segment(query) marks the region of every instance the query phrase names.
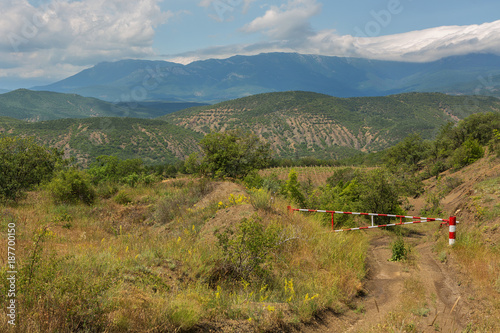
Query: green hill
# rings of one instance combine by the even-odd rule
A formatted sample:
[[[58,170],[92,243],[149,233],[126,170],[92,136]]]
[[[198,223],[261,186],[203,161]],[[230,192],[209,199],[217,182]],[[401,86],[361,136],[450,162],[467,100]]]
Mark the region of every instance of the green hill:
[[[148,164],[177,161],[199,150],[198,141],[212,130],[219,131],[238,129],[253,131],[268,142],[279,157],[314,157],[323,159],[348,157],[358,153],[379,151],[395,144],[411,133],[419,133],[423,138],[432,139],[442,125],[448,122],[456,122],[474,113],[500,111],[500,100],[494,97],[474,96],[452,96],[436,93],[412,93],[380,97],[350,98],[337,98],[322,94],[299,92],[271,93],[256,95],[208,106],[189,108],[156,119],[120,118],[104,118],[64,119],[35,122],[28,122],[0,116],[0,133],[11,135],[34,136],[41,142],[64,150],[67,156],[75,156],[84,164],[103,154],[114,155],[124,158],[142,158]]]
[[[38,142],[61,149],[65,152],[66,157],[76,157],[80,163],[86,165],[100,155],[114,155],[124,159],[131,158],[141,158],[148,164],[172,162],[185,158],[188,154],[199,149],[198,143],[202,135],[180,127],[173,125],[161,120],[153,120],[130,118],[98,118],[76,119],[63,119],[30,123],[8,118],[0,117],[0,134],[26,136],[34,136]]]
[[[179,126],[204,134],[213,130],[217,131],[233,129],[251,130],[269,142],[281,157],[298,157],[313,156],[319,158],[345,157],[357,151],[370,152],[382,150],[398,142],[411,133],[419,133],[425,138],[429,139],[433,138],[441,126],[448,122],[456,122],[474,113],[500,110],[500,100],[494,97],[474,96],[453,96],[437,93],[410,93],[380,97],[338,98],[316,93],[297,91],[293,92],[267,93],[224,102],[210,106],[192,108],[167,115],[161,118]]]
[[[113,117],[155,118],[166,114],[200,104],[196,103],[168,102],[162,101],[155,102],[119,103],[116,104],[89,97],[84,97],[74,94],[68,94],[45,91],[33,91],[25,89],[20,89],[0,95],[0,116],[16,118],[16,119],[27,120],[32,122],[65,118]]]

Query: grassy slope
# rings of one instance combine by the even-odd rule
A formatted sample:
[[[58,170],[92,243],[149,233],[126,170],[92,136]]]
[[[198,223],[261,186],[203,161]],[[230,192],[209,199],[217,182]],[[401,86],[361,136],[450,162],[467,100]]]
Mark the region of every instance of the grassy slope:
[[[208,184],[187,180],[174,180],[146,187],[125,188],[114,198],[100,200],[94,207],[55,205],[44,191],[30,193],[28,198],[2,216],[1,238],[7,237],[5,223],[17,223],[18,302],[23,305],[23,315],[19,327],[23,332],[48,332],[81,330],[117,332],[128,331],[169,331],[186,330],[195,326],[203,330],[220,330],[224,326],[243,332],[260,331],[309,319],[316,311],[329,307],[343,312],[348,302],[359,290],[365,273],[364,260],[366,241],[362,234],[325,234],[325,227],[298,214],[290,216],[286,213],[286,203],[278,201],[271,207],[267,199],[258,209],[247,203],[249,195],[241,186],[229,183]],[[266,228],[271,225],[280,229],[280,245],[266,260],[267,273],[263,279],[235,280],[231,278],[227,281],[210,279],[222,255],[213,232],[219,228],[236,227],[243,218],[259,218]],[[5,306],[0,311],[0,331],[7,329]],[[0,272],[1,284],[7,283],[3,266]],[[5,259],[7,247],[1,247],[0,254]],[[121,205],[125,196],[130,203]],[[234,194],[235,200],[230,201],[230,194]]]
[[[220,103],[212,106],[191,108],[168,115],[162,118],[181,126],[202,133],[207,133],[211,130],[243,129],[252,131],[268,141],[280,156],[287,157],[301,156],[330,157],[345,157],[356,151],[377,151],[396,143],[411,133],[416,132],[429,139],[435,135],[440,126],[450,121],[455,122],[473,113],[500,110],[500,101],[495,98],[475,96],[451,96],[434,93],[413,93],[381,97],[353,98],[337,98],[325,95],[307,92],[286,92],[262,94]]]

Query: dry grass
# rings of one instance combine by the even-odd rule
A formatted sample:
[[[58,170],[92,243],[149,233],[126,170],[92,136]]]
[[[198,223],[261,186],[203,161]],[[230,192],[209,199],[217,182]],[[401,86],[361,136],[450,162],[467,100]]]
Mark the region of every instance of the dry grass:
[[[0,237],[6,238],[6,222],[15,220],[17,235],[16,254],[18,274],[18,330],[24,332],[58,332],[81,331],[131,332],[188,330],[194,327],[220,327],[221,322],[249,331],[259,331],[311,318],[315,312],[328,307],[338,308],[358,292],[365,273],[364,258],[367,242],[361,234],[336,235],[326,231],[318,221],[301,214],[288,215],[285,202],[274,202],[272,206],[262,205],[252,206],[236,199],[232,203],[228,192],[222,209],[218,203],[219,197],[208,198],[218,190],[196,180],[187,179],[182,181],[119,189],[129,200],[102,199],[93,206],[54,204],[43,191],[33,192],[15,207],[2,207]],[[208,274],[221,255],[215,239],[210,242],[203,235],[215,218],[222,222],[227,216],[236,217],[235,226],[239,223],[236,213],[257,215],[264,226],[272,224],[279,226],[283,242],[266,262],[267,275],[229,284],[222,282],[213,290],[207,283]],[[3,263],[0,273],[1,287],[6,288],[6,248],[2,245],[0,252]],[[0,331],[7,332],[10,327],[6,322],[6,307],[2,305]],[[1,303],[6,304],[6,294],[2,291]]]

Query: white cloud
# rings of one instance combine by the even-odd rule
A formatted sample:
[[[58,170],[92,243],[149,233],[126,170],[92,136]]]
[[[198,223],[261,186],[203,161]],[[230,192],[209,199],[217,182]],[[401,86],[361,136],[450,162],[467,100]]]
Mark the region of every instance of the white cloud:
[[[487,53],[500,54],[500,20],[493,22],[479,25],[459,26],[445,26],[410,32],[386,36],[382,36],[369,38],[355,38],[349,35],[350,45],[350,51],[356,56],[374,59],[417,62],[433,61],[444,57],[460,55],[464,55],[470,53]]]
[[[291,39],[295,40],[310,36],[313,32],[309,22],[310,18],[318,14],[321,10],[322,5],[313,0],[292,0],[287,3],[280,6],[271,6],[262,17],[258,17],[248,24],[243,27],[242,30],[249,33],[261,32],[273,39]]]
[[[500,55],[500,20],[479,25],[459,26],[445,26],[398,34],[374,37],[357,37],[350,35],[339,35],[333,30],[325,30],[306,37],[299,37],[294,40],[292,34],[289,39],[246,45],[231,45],[200,50],[177,55],[171,59],[183,63],[210,58],[226,58],[236,54],[245,55],[253,55],[268,52],[293,52],[333,56],[366,58],[371,59],[416,62],[434,61],[445,57],[461,55],[472,53],[490,53]],[[271,25],[265,25],[263,21],[260,26],[264,30]],[[269,22],[275,22],[269,13]],[[281,32],[287,36],[286,32]]]
[[[162,11],[158,4],[162,0],[86,0],[80,1],[58,0],[46,0],[44,5],[35,8],[26,0],[1,1],[0,8],[2,15],[0,23],[0,58],[23,68],[25,76],[57,76],[69,69],[82,68],[100,61],[113,59],[146,57],[154,54],[152,46],[156,27],[165,22],[175,14],[169,11]],[[14,75],[15,68],[0,70],[0,76]]]

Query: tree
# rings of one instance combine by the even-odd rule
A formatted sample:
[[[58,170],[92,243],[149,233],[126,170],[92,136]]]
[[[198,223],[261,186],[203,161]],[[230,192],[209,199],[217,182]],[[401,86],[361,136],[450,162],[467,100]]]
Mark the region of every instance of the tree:
[[[90,205],[94,203],[96,198],[96,192],[92,186],[88,175],[84,172],[73,168],[61,171],[47,186],[54,199],[54,201],[58,203],[74,204],[81,202]]]
[[[476,139],[472,139],[468,138],[458,149],[457,148],[451,158],[451,163],[455,169],[459,169],[463,167],[473,163],[484,156],[484,150],[480,143]]]
[[[399,192],[396,185],[391,181],[392,175],[381,169],[376,169],[366,173],[361,176],[359,181],[360,185],[359,192],[360,193],[358,205],[358,209],[368,212],[387,214],[404,214],[404,212],[400,206]],[[375,220],[378,223],[385,219],[376,217]]]
[[[55,149],[46,148],[35,143],[33,138],[28,138],[2,137],[0,140],[0,201],[12,200],[16,200],[23,195],[24,191],[30,190],[34,186],[51,179],[57,167],[63,163],[63,153]]]
[[[254,170],[263,168],[267,166],[271,159],[271,153],[269,144],[262,142],[254,133],[244,133],[240,131],[227,131],[229,132],[217,133],[213,132],[205,136],[200,143],[202,150],[202,156],[198,168],[199,172],[213,178],[221,178],[225,177],[238,178],[242,178]],[[193,156],[190,160],[197,160],[197,156]]]
[[[300,185],[298,181],[298,177],[296,172],[293,168],[288,175],[288,180],[286,183],[285,187],[286,195],[293,200],[303,208],[305,207],[306,203],[305,196],[301,193],[300,189]]]
[[[130,175],[134,174],[139,175],[145,171],[142,159],[133,159],[121,160],[115,156],[100,155],[95,162],[91,164],[90,168],[88,171],[91,176],[94,183],[96,184],[103,181],[112,181],[116,182],[121,181]]]
[[[402,141],[391,148],[387,149],[383,159],[387,168],[392,171],[407,172],[414,172],[419,170],[419,163],[426,158],[429,150],[429,145],[421,138],[419,134],[413,134],[408,136]]]

